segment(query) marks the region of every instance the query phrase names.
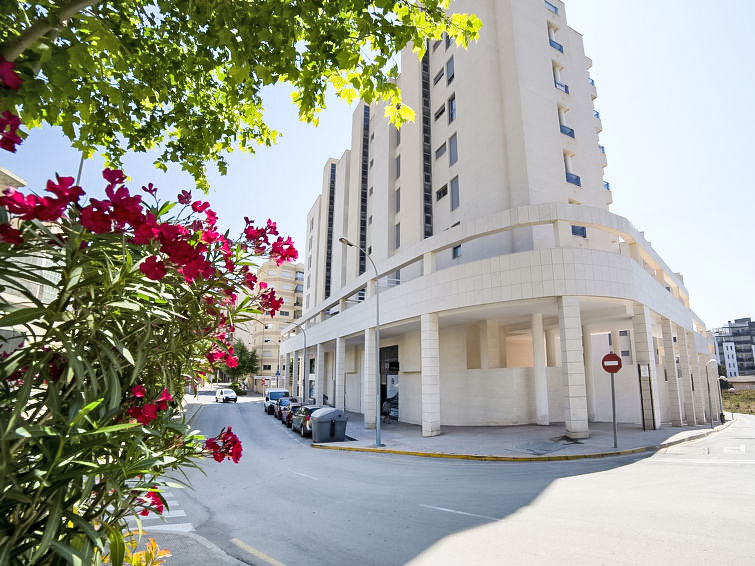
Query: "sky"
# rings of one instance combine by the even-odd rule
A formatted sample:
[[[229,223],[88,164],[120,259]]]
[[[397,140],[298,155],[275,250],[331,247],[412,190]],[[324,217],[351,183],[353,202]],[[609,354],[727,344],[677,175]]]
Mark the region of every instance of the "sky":
[[[692,308],[711,329],[736,318],[755,317],[755,262],[751,251],[755,242],[755,187],[753,182],[751,144],[755,130],[755,78],[750,60],[752,22],[755,16],[755,2],[744,0],[565,0],[567,22],[583,36],[586,55],[594,61],[590,73],[597,87],[596,109],[600,112],[603,128],[600,138],[609,159],[604,178],[610,182],[614,201],[610,211],[628,218],[641,231],[673,271],[682,273]],[[219,215],[221,225],[235,233],[242,229],[244,215],[260,222],[272,217],[283,235],[291,235],[303,256],[306,215],[321,190],[323,168],[328,157],[339,157],[350,144],[352,108],[332,96],[317,128],[299,122],[287,87],[273,87],[265,92],[265,117],[283,136],[274,148],[260,148],[254,155],[236,152],[230,156],[227,176],[210,171],[211,191],[207,198]],[[0,164],[26,180],[30,189],[42,191],[46,179],[58,174],[76,176],[80,156],[55,128],[35,129],[15,154],[0,151]],[[166,199],[194,185],[190,177],[175,167],[163,174],[151,165],[154,158],[147,155],[128,155],[123,166],[133,189],[152,181]],[[85,162],[81,184],[90,196],[101,193],[103,160],[95,157]]]

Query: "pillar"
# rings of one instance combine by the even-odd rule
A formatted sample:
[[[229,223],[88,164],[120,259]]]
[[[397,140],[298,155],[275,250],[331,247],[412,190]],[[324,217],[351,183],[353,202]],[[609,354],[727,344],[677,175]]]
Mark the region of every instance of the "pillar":
[[[428,275],[436,271],[436,254],[433,252],[428,252],[423,255],[423,276]]]
[[[334,396],[335,394],[334,406],[339,409],[344,410],[345,408],[345,339],[339,336],[336,340],[335,378],[335,387]]]
[[[566,436],[576,439],[589,437],[584,363],[583,356],[581,319],[579,299],[573,296],[563,296],[558,298],[559,318],[561,341],[561,356],[563,376],[565,388],[565,418]]]
[[[662,317],[661,320],[662,340],[664,351],[663,364],[667,381],[666,383],[669,400],[670,418],[673,426],[682,426],[682,404],[677,369],[673,338],[672,324],[669,319]]]
[[[420,318],[421,356],[421,395],[422,433],[423,437],[440,435],[440,407],[439,342],[438,319],[437,313],[422,314]]]
[[[322,344],[318,343],[316,347],[316,356],[314,397],[316,404],[324,404],[324,398],[323,398],[325,386],[325,352]]]
[[[658,390],[657,374],[654,356],[654,351],[650,313],[648,307],[642,304],[634,303],[633,330],[635,348],[634,357],[637,365],[648,367],[648,374],[639,376],[643,426],[647,430],[653,430],[660,427],[660,396]]]
[[[556,346],[555,346],[558,329],[552,328],[546,331],[546,345],[547,365],[550,367],[558,367],[558,358]]]
[[[291,372],[290,368],[291,364],[290,362],[291,354],[287,352],[284,356],[284,374],[285,382],[284,387],[287,388],[290,386],[290,378]]]
[[[534,365],[533,369],[535,397],[536,421],[538,425],[550,425],[549,411],[548,388],[546,368],[545,338],[543,327],[543,317],[542,313],[533,313],[531,319],[531,331],[532,337]]]
[[[694,335],[690,335],[690,341],[694,355],[695,363],[693,369],[695,388],[695,396],[696,414],[698,418],[698,424],[709,422],[706,385],[707,383],[707,377],[705,363],[705,356],[697,352],[694,343]]]
[[[484,335],[483,346],[483,368],[501,368],[501,360],[500,326],[497,321],[493,320],[487,320],[483,328]]]
[[[569,222],[560,220],[553,223],[555,247],[566,247],[570,246],[572,237],[571,229],[571,225]]]
[[[375,327],[365,329],[364,335],[364,351],[362,377],[362,407],[364,422],[364,426],[369,429],[376,428],[377,409],[376,390],[376,360]]]
[[[587,327],[583,325],[582,332],[583,361],[585,372],[586,394],[588,420],[595,421],[597,409],[596,396],[596,389],[594,381],[595,378],[592,366],[592,335]]]
[[[299,353],[297,349],[293,354],[293,378],[291,395],[297,397],[299,396],[299,390],[298,386],[299,382],[299,375],[300,371],[299,364]]]
[[[679,378],[682,401],[684,413],[684,419],[689,426],[697,424],[692,375],[692,366],[690,356],[688,334],[684,328],[677,326],[677,338],[680,357],[680,363],[679,370],[680,374]]]

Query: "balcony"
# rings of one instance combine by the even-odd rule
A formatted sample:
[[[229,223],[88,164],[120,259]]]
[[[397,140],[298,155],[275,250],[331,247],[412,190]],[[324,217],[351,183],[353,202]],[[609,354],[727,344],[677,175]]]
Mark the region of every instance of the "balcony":
[[[590,77],[588,77],[588,83],[594,87],[596,86],[595,83],[594,79],[593,79]]]
[[[551,3],[546,0],[545,1],[545,7],[554,14],[558,16],[558,7]]]
[[[606,151],[604,146],[599,144],[598,147],[599,151],[603,154],[605,155]]]
[[[566,174],[566,180],[567,182],[577,186],[581,187],[581,181],[580,177],[574,174],[567,171]]]
[[[560,132],[572,138],[575,138],[575,134],[573,129],[565,125],[561,124],[560,127]]]
[[[603,185],[604,189],[611,191],[610,183],[606,181],[603,181]]]
[[[569,86],[559,81],[554,79],[554,84],[556,88],[562,91],[567,94],[569,94]]]
[[[564,52],[564,50],[563,46],[559,43],[552,39],[549,39],[549,43],[551,47],[562,53]]]
[[[596,110],[595,109],[593,113],[595,118],[600,119],[600,113]]]

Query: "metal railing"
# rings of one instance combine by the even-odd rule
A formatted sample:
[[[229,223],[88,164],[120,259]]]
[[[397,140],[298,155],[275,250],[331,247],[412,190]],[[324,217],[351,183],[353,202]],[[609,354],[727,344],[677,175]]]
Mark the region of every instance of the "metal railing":
[[[549,42],[550,46],[559,51],[563,54],[564,50],[563,46],[559,43],[552,39],[549,39]]]
[[[551,3],[546,0],[545,1],[545,7],[554,14],[558,16],[558,7]]]
[[[590,77],[588,77],[588,82],[593,86],[595,86],[595,80]]]
[[[556,88],[562,91],[567,94],[569,94],[569,86],[559,81],[554,79],[554,83]]]
[[[610,183],[606,181],[603,181],[603,185],[604,189],[611,191]]]
[[[567,182],[581,187],[581,181],[580,177],[572,173],[568,172],[566,172],[566,180]]]
[[[599,144],[598,147],[601,153],[605,154],[606,153],[605,148],[604,146]]]
[[[595,118],[600,119],[600,113],[596,110],[595,109],[593,113]]]
[[[573,129],[565,125],[561,124],[560,127],[560,132],[574,139],[575,135],[575,134]]]

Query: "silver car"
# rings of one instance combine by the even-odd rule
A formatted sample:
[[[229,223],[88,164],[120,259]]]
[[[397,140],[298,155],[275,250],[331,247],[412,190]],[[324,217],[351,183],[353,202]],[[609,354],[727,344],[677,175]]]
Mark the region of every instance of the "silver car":
[[[292,420],[292,431],[299,431],[302,437],[309,435],[311,435],[312,430],[311,429],[310,415],[314,412],[322,407],[318,405],[304,405],[295,410]]]

